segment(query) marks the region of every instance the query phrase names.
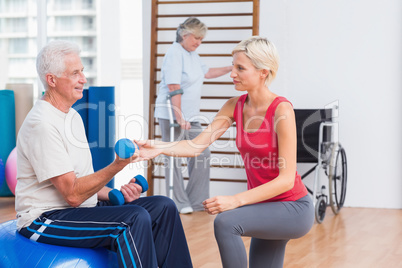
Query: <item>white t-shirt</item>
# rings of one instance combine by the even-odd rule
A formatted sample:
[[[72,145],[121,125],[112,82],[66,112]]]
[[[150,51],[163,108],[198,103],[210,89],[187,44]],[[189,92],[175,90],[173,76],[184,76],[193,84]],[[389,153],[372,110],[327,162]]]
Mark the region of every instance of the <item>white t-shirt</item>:
[[[201,61],[201,57],[194,51],[190,52],[184,49],[180,43],[174,42],[165,55],[161,70],[161,81],[159,85],[159,90],[156,102],[154,117],[156,118],[169,119],[169,115],[167,107],[167,102],[166,98],[169,91],[168,84],[179,84],[184,92],[181,97],[181,110],[185,120],[192,122],[199,121],[198,117],[200,112],[201,92],[205,74],[208,72],[209,68]]]
[[[71,208],[60,193],[54,186],[49,179],[73,171],[78,178],[93,173],[92,158],[85,133],[85,129],[80,116],[72,107],[67,114],[59,110],[46,101],[38,100],[27,116],[19,132],[17,140],[17,175],[16,198],[15,206],[17,213],[17,228],[20,229],[27,226],[44,212],[57,209]],[[92,207],[96,206],[97,200],[97,195],[95,194],[80,205],[80,207]]]

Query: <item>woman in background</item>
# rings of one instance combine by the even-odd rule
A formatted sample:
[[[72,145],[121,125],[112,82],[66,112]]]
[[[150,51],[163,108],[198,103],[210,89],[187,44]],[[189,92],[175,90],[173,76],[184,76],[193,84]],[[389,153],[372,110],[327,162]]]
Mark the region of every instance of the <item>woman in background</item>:
[[[167,93],[182,89],[184,94],[179,94],[172,97],[172,113],[178,126],[174,128],[174,140],[178,140],[193,139],[203,131],[198,117],[200,112],[201,90],[203,84],[204,78],[215,78],[223,75],[231,71],[232,66],[228,66],[219,68],[209,68],[202,62],[200,57],[195,51],[200,45],[207,32],[207,26],[195,17],[190,17],[177,27],[177,33],[176,40],[168,50],[165,55],[161,70],[161,80],[158,95],[156,101],[155,116],[158,120],[161,129],[163,141],[170,141],[170,130],[169,113],[166,100],[167,100]],[[188,158],[189,183],[185,188],[184,184],[180,159],[175,159],[173,167],[166,167],[165,172],[166,192],[169,193],[170,168],[174,168],[173,177],[173,198],[180,212],[184,214],[199,210],[203,210],[202,202],[209,197],[210,159],[210,150],[206,148],[203,152],[194,158]]]

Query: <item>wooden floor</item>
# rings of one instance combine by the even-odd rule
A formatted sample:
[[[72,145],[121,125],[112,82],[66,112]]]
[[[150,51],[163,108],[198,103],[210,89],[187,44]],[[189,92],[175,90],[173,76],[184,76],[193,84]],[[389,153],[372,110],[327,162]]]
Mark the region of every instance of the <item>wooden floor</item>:
[[[334,216],[328,207],[325,219],[322,224],[315,224],[310,232],[302,238],[290,241],[287,247],[284,268],[307,268],[322,267],[328,268],[393,267],[402,267],[402,210],[357,208],[343,208],[338,216]],[[219,253],[213,234],[213,223],[214,217],[202,212],[198,212],[181,216],[188,242],[193,262],[194,268],[221,268]],[[0,222],[8,221],[15,218],[14,198],[0,197]],[[250,239],[244,237],[245,247],[249,247]]]

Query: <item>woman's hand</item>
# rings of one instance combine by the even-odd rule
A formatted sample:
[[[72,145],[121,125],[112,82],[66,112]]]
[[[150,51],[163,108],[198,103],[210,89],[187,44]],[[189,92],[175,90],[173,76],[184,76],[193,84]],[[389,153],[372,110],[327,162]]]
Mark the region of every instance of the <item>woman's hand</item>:
[[[204,201],[203,203],[205,211],[210,214],[213,215],[220,213],[225,211],[234,209],[240,206],[240,203],[238,199],[234,196],[215,196],[217,197],[210,198]]]
[[[122,186],[120,190],[122,193],[124,197],[125,201],[125,203],[128,203],[138,199],[140,196],[142,191],[142,187],[136,183],[135,182],[135,178],[133,178],[129,183]]]
[[[143,140],[139,141],[135,140],[135,142],[139,147],[139,158],[142,160],[149,160],[154,158],[162,153],[162,149],[161,148],[157,148],[155,140]]]

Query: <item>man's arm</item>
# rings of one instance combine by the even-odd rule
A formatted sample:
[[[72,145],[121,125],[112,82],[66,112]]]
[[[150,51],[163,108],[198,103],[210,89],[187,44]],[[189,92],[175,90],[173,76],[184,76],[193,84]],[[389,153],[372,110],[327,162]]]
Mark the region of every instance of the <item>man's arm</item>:
[[[106,200],[107,189],[103,187],[120,171],[128,164],[134,161],[137,159],[137,155],[133,158],[123,159],[116,157],[115,161],[106,167],[96,172],[89,175],[78,178],[76,177],[74,172],[70,172],[50,179],[52,183],[63,196],[67,203],[73,207],[78,207],[86,200],[96,193],[100,193],[100,200]]]

